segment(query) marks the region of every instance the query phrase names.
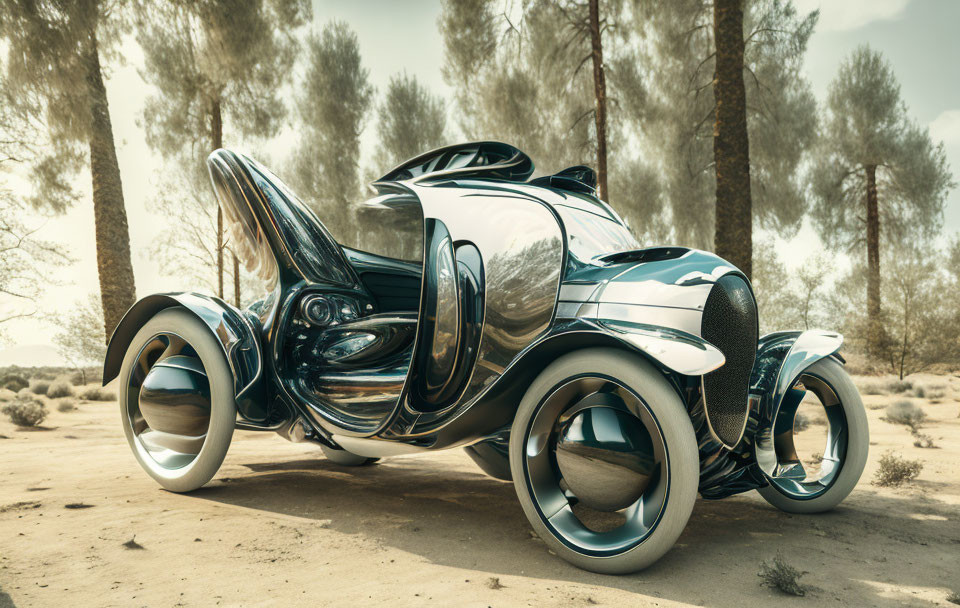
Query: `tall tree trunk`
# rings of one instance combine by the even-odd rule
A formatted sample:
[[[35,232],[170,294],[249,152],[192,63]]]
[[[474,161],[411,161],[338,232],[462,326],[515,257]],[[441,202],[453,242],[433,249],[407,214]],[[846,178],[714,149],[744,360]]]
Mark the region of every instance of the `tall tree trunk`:
[[[237,308],[241,308],[241,298],[240,275],[240,266],[239,261],[235,253],[232,253],[234,288],[234,303]]]
[[[714,4],[714,36],[716,49],[714,91],[716,106],[716,116],[714,134],[714,147],[716,174],[716,219],[715,246],[716,253],[734,264],[750,277],[752,273],[752,205],[750,185],[749,147],[747,126],[745,89],[743,76],[744,64],[744,49],[742,0],[716,0]]]
[[[596,106],[595,123],[597,142],[597,168],[598,194],[599,198],[606,200],[608,196],[607,179],[607,131],[605,70],[603,62],[600,18],[599,13],[598,0],[589,0],[589,20]]]
[[[224,298],[224,244],[223,211],[218,203],[217,212],[217,238],[216,242],[217,276],[217,297]],[[211,123],[211,139],[212,151],[222,147],[222,122],[221,103],[219,99],[215,99],[211,105],[210,115]]]
[[[128,223],[124,203],[121,178],[116,153],[106,91],[103,81],[95,30],[90,37],[90,42],[83,55],[91,112],[91,124],[89,144],[98,268],[105,333],[108,340],[124,314],[135,301],[136,292],[130,252]]]
[[[218,285],[218,297],[224,298],[224,252],[225,246],[224,237],[223,214],[222,210],[218,204],[217,215],[217,251]],[[213,151],[223,147],[222,138],[222,112],[221,103],[218,98],[211,106],[211,141]],[[235,306],[240,307],[241,295],[239,261],[235,253],[231,252],[233,267],[234,300]]]
[[[869,165],[865,167],[867,183],[866,193],[867,221],[867,262],[868,266],[867,279],[868,352],[877,357],[882,350],[883,330],[881,322],[880,269],[879,236],[880,229],[876,177],[876,165]]]

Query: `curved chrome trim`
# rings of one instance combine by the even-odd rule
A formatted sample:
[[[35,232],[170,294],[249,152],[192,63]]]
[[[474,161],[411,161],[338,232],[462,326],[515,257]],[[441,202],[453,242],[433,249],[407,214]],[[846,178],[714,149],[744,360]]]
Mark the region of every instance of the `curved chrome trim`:
[[[617,337],[627,342],[669,369],[683,375],[700,376],[721,367],[725,362],[725,357],[721,351],[708,342],[692,334],[673,329],[649,325],[641,325],[605,319],[601,319],[598,323],[602,327],[615,333]]]
[[[770,406],[770,419],[763,421],[763,425],[758,431],[755,444],[755,454],[756,460],[762,471],[768,475],[773,475],[778,464],[774,446],[773,425],[785,396],[789,390],[796,382],[801,373],[814,363],[832,355],[838,351],[843,342],[843,336],[839,333],[820,330],[808,330],[799,334],[784,357],[772,389],[768,396]],[[769,342],[771,338],[779,343],[790,339],[789,331],[761,337],[761,343]]]

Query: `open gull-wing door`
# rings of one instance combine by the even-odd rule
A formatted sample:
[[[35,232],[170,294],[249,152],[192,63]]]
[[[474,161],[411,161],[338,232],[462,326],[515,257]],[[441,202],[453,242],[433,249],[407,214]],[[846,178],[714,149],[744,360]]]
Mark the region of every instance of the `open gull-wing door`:
[[[351,287],[359,286],[359,282],[340,247],[317,217],[279,178],[250,158],[225,149],[218,149],[208,157],[207,164],[213,186],[223,213],[230,241],[247,268],[269,282],[281,279],[288,283],[304,280],[308,282]]]

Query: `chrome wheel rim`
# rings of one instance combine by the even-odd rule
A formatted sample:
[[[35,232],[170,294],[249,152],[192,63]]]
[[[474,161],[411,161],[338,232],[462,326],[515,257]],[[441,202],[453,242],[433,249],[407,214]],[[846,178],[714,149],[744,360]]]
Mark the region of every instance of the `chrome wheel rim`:
[[[773,475],[769,477],[770,484],[783,494],[795,499],[806,500],[815,498],[828,491],[839,475],[846,457],[848,437],[848,422],[841,402],[835,389],[823,378],[812,374],[801,374],[794,386],[789,389],[784,397],[773,428],[774,448],[777,458],[777,464]],[[811,393],[823,409],[823,422],[826,426],[825,443],[819,462],[808,460],[805,464],[798,454],[796,443],[798,432],[797,415],[804,400]]]
[[[209,429],[211,406],[211,393],[206,371],[198,354],[184,338],[172,332],[161,332],[150,338],[142,347],[127,379],[125,414],[132,434],[133,446],[146,467],[164,476],[180,476],[191,467],[198,457]]]
[[[620,554],[642,543],[655,529],[665,508],[669,492],[668,453],[659,424],[653,413],[638,395],[613,378],[597,375],[585,375],[565,380],[553,388],[538,406],[525,434],[523,459],[528,488],[541,520],[554,536],[571,548],[583,554],[600,557]]]

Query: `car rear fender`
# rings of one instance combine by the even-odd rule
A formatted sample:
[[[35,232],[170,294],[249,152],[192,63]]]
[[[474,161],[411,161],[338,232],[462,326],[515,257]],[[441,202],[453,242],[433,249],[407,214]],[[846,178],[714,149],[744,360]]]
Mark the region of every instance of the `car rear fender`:
[[[235,395],[238,411],[244,419],[254,422],[266,421],[269,412],[264,394],[263,378],[263,364],[258,329],[255,321],[221,299],[194,293],[176,293],[154,294],[137,301],[125,314],[111,336],[104,361],[103,380],[104,385],[119,375],[123,359],[135,335],[145,323],[162,310],[173,307],[181,307],[193,314],[206,325],[219,342],[233,374]]]

